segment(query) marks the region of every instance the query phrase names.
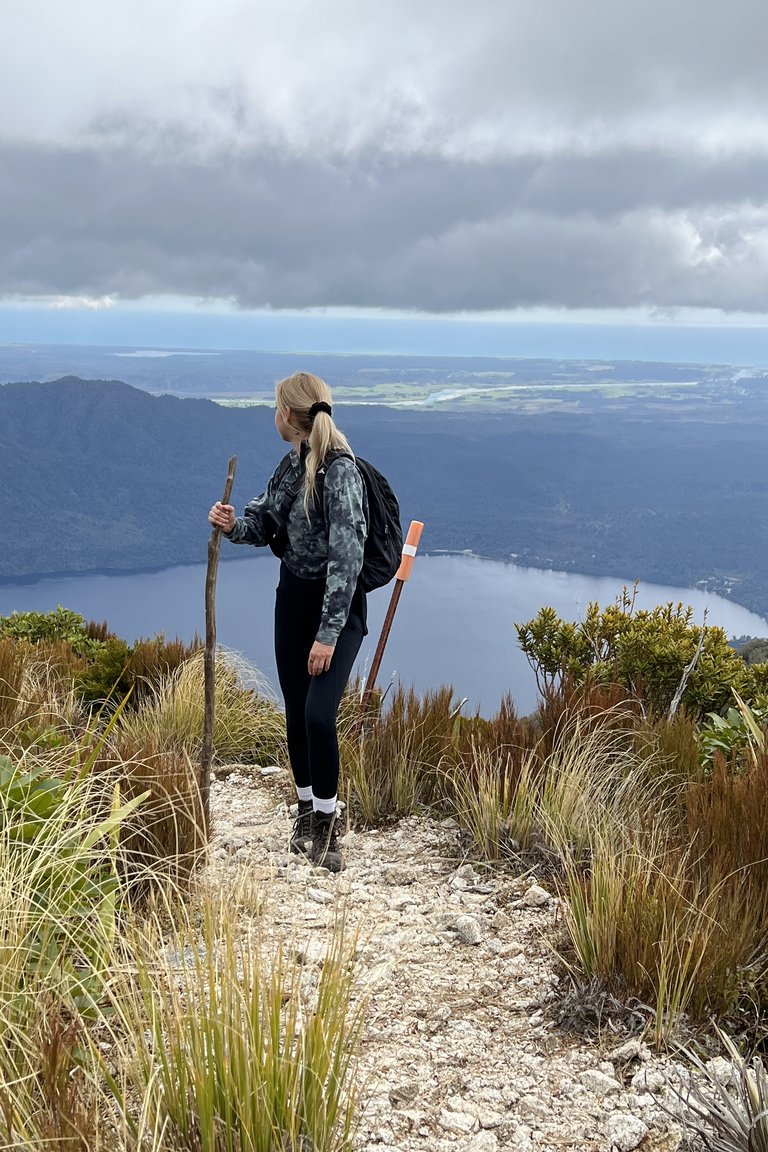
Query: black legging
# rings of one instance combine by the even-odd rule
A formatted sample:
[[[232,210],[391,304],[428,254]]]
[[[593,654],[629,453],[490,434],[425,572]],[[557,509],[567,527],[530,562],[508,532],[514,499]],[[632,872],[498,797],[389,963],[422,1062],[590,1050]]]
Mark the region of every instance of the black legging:
[[[275,607],[275,648],[278,676],[285,703],[287,740],[290,762],[296,786],[302,789],[311,786],[313,795],[319,799],[331,799],[338,793],[339,759],[336,720],[339,704],[366,631],[365,619],[366,611],[365,597],[361,589],[356,589],[348,619],[339,636],[328,672],[314,676],[308,674],[308,659],[321,619],[325,580],[313,580],[297,577],[282,563]]]

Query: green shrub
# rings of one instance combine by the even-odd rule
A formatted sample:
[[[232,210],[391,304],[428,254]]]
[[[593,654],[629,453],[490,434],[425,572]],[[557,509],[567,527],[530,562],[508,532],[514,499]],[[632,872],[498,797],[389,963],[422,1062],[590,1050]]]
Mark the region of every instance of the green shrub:
[[[46,613],[35,612],[13,613],[7,617],[0,617],[0,635],[35,645],[59,641],[65,641],[77,655],[88,655],[99,642],[90,636],[84,618],[76,613],[60,606],[54,611]]]
[[[76,678],[76,691],[86,703],[99,703],[108,700],[115,705],[130,695],[130,706],[135,709],[143,698],[148,698],[163,682],[200,650],[200,641],[196,636],[188,646],[178,638],[167,642],[163,633],[151,638],[141,638],[131,646],[117,636],[110,636],[96,644],[86,667]]]
[[[76,676],[75,687],[78,694],[85,703],[98,703],[108,700],[118,703],[127,696],[131,688],[131,678],[128,672],[130,646],[122,639],[113,636],[100,643],[91,656],[86,667]]]
[[[668,711],[686,672],[688,676],[681,702],[696,715],[720,710],[731,702],[733,689],[743,693],[751,683],[744,663],[729,645],[723,629],[693,623],[693,609],[680,603],[658,606],[651,610],[635,610],[634,597],[625,589],[615,604],[602,610],[597,602],[589,603],[584,619],[577,623],[561,620],[552,607],[544,607],[532,621],[515,626],[520,646],[534,670],[540,689],[545,692],[568,676],[579,683],[591,681],[603,686],[613,683],[632,693],[654,712]]]
[[[143,695],[147,695],[202,647],[197,634],[188,646],[178,638],[168,641],[163,633],[150,638],[141,638],[131,645],[111,632],[106,624],[89,622],[76,613],[59,606],[55,611],[47,613],[29,612],[0,617],[0,643],[4,638],[21,648],[33,650],[40,659],[50,659],[60,671],[73,677],[77,694],[86,704],[100,704],[107,700],[115,706],[130,695],[133,707]],[[4,688],[0,680],[0,698]]]

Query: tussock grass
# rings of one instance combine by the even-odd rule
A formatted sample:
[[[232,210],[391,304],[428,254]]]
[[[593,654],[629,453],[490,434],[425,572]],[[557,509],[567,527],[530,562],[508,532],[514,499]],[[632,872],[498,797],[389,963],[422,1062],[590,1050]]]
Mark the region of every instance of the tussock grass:
[[[184,888],[195,871],[204,861],[207,847],[198,766],[185,751],[160,749],[149,740],[137,747],[124,731],[116,730],[99,758],[97,769],[106,779],[118,785],[126,798],[144,797],[141,806],[123,824],[120,837],[119,865],[122,879],[128,885],[132,899],[143,898],[158,882],[176,889]]]
[[[460,712],[449,686],[421,696],[398,685],[392,694],[387,708],[367,717],[361,740],[358,736],[359,713],[353,696],[347,696],[342,717],[340,747],[343,777],[350,792],[350,799],[365,825],[385,823],[424,809],[444,798],[446,789],[445,767],[451,755],[456,756],[460,729]]]
[[[354,688],[344,699],[340,722],[342,771],[353,807],[365,825],[381,824],[415,813],[438,807],[452,812],[456,805],[456,788],[464,777],[485,781],[488,771],[485,758],[501,757],[514,774],[524,753],[537,738],[530,723],[517,717],[511,699],[505,697],[497,714],[491,720],[463,713],[464,702],[456,699],[450,685],[420,696],[412,690],[397,684],[385,699],[380,698],[362,722]]]
[[[220,760],[247,760],[274,759],[284,741],[284,720],[266,680],[241,657],[234,653],[219,649],[215,663],[215,707],[214,750]],[[183,664],[152,693],[143,699],[135,712],[124,714],[120,724],[120,733],[136,748],[148,745],[158,750],[198,755],[202,740],[204,713],[204,683],[203,654],[199,653]]]
[[[707,820],[702,791],[722,804],[721,788],[711,780],[682,784],[673,778],[663,789],[663,776],[652,762],[627,775],[619,790],[593,793],[592,824],[585,855],[572,852],[564,826],[550,825],[561,858],[565,922],[581,969],[588,979],[596,977],[649,1005],[653,1009],[655,1041],[658,1047],[675,1034],[686,1019],[702,1021],[713,1015],[721,1018],[733,1009],[739,995],[743,973],[760,967],[768,935],[768,900],[765,859],[745,858],[744,848],[750,841],[750,827],[759,821],[760,799],[751,818],[734,806],[728,820]],[[722,837],[742,815],[744,821],[741,851],[723,850]],[[689,835],[679,813],[692,805],[701,820],[696,831]],[[731,778],[726,792],[732,795],[738,781]]]
[[[8,638],[0,640],[0,749],[21,748],[35,742],[51,742],[61,738],[62,742],[82,728],[83,716],[66,662],[59,659],[55,647],[51,645],[44,651],[22,645]]]
[[[491,752],[473,745],[471,763],[462,762],[453,774],[454,812],[460,824],[468,831],[478,851],[494,860],[507,851],[526,850],[544,845],[568,855],[581,858],[592,849],[599,825],[619,829],[629,822],[636,824],[658,794],[654,785],[653,756],[647,748],[643,753],[634,747],[632,728],[621,727],[626,713],[616,706],[601,713],[559,710],[556,731],[543,736],[522,754],[503,749]]]
[[[124,834],[150,797],[142,795],[129,803],[99,761],[105,749],[98,744],[63,762],[61,749],[43,754],[27,751],[18,762],[0,761],[0,1148],[124,1152],[177,1152],[181,1148],[295,1152],[349,1152],[354,1124],[354,1046],[362,1012],[354,975],[354,945],[340,920],[329,935],[328,951],[320,972],[260,932],[251,907],[243,918],[230,890],[206,898],[178,889],[153,854],[141,864],[153,898],[137,913],[127,875]]]
[[[362,1009],[355,997],[354,948],[340,920],[333,933],[318,977],[280,946],[270,945],[257,931],[239,923],[236,910],[224,900],[207,899],[199,917],[178,916],[170,933],[157,921],[126,934],[126,965],[111,986],[110,998],[121,1078],[109,1078],[124,1128],[138,1144],[151,1140],[158,1149],[194,1148],[204,1152],[306,1152],[347,1152],[351,1147],[355,1103],[354,1056]]]
[[[131,806],[122,806],[119,795],[106,796],[103,783],[91,774],[92,756],[86,756],[81,770],[65,772],[60,752],[41,754],[26,752],[17,764],[0,758],[0,1094],[0,1148],[99,1149],[104,1146],[96,1130],[102,1092],[86,1038],[88,1023],[98,1015],[98,1004],[113,961],[118,908],[117,833]]]
[[[519,847],[528,845],[533,813],[526,809],[526,801],[532,796],[521,784],[526,768],[526,763],[516,781],[509,755],[478,749],[474,755],[471,774],[466,772],[463,765],[453,770],[451,777],[455,813],[460,825],[469,836],[474,849],[482,859],[494,861],[513,853]]]
[[[626,830],[638,827],[649,809],[653,808],[658,819],[661,792],[653,750],[640,751],[635,747],[632,728],[626,725],[626,712],[622,706],[614,706],[602,712],[565,712],[561,714],[556,732],[550,737],[551,749],[543,761],[539,774],[538,812],[543,835],[564,854],[580,856],[593,848],[597,838],[619,838]]]
[[[582,969],[588,978],[601,977],[609,986],[620,982],[625,991],[653,1009],[653,1032],[657,1046],[676,1033],[688,1013],[698,1015],[710,1008],[722,1011],[731,1005],[735,990],[734,979],[743,945],[737,934],[749,927],[750,913],[743,905],[729,914],[727,925],[720,919],[724,904],[722,889],[710,889],[694,877],[695,869],[690,857],[671,855],[660,837],[644,844],[627,842],[619,849],[613,841],[597,845],[593,863],[586,876],[573,861],[565,860],[565,920]]]

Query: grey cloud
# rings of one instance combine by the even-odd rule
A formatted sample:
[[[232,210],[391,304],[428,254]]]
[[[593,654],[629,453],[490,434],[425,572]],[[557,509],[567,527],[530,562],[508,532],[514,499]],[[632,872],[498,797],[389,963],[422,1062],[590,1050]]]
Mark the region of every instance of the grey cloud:
[[[364,4],[347,0],[290,0],[255,4],[250,0],[166,0],[159,6],[147,0],[84,0],[65,8],[51,0],[8,0],[0,58],[0,106],[5,134],[16,139],[126,138],[137,121],[161,143],[166,127],[180,122],[207,144],[225,141],[261,148],[271,143],[299,154],[344,155],[366,145],[394,153],[515,154],[538,141],[542,152],[566,137],[586,141],[677,139],[703,142],[712,126],[718,126],[725,146],[735,148],[768,111],[764,56],[768,27],[766,0],[643,0],[642,4],[607,0],[511,0],[375,0]]]
[[[243,307],[378,306],[441,311],[526,307],[706,306],[759,312],[768,306],[768,87],[764,60],[768,17],[766,0],[644,0],[641,5],[605,0],[371,0],[290,0],[254,4],[252,0],[82,0],[66,9],[48,0],[9,0],[0,55],[0,294],[140,297],[150,293],[231,298]]]
[[[768,308],[768,156],[679,154],[645,148],[471,162],[435,157],[387,158],[370,150],[334,163],[265,152],[222,152],[204,162],[162,162],[128,150],[9,147],[0,150],[0,294],[65,294],[135,298],[152,293],[231,298],[242,307],[377,306],[435,311],[489,309],[539,305],[572,307],[703,306],[760,311]]]

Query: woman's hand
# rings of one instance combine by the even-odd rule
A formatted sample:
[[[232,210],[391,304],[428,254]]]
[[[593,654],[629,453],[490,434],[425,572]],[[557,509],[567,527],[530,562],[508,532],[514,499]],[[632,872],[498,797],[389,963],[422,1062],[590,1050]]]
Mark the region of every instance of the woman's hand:
[[[310,676],[321,674],[329,669],[335,648],[333,645],[328,645],[315,641],[310,651],[308,663],[308,669]]]
[[[236,518],[235,508],[231,505],[222,503],[217,501],[210,510],[208,517],[209,522],[215,527],[221,528],[224,533],[230,533],[235,526]]]

